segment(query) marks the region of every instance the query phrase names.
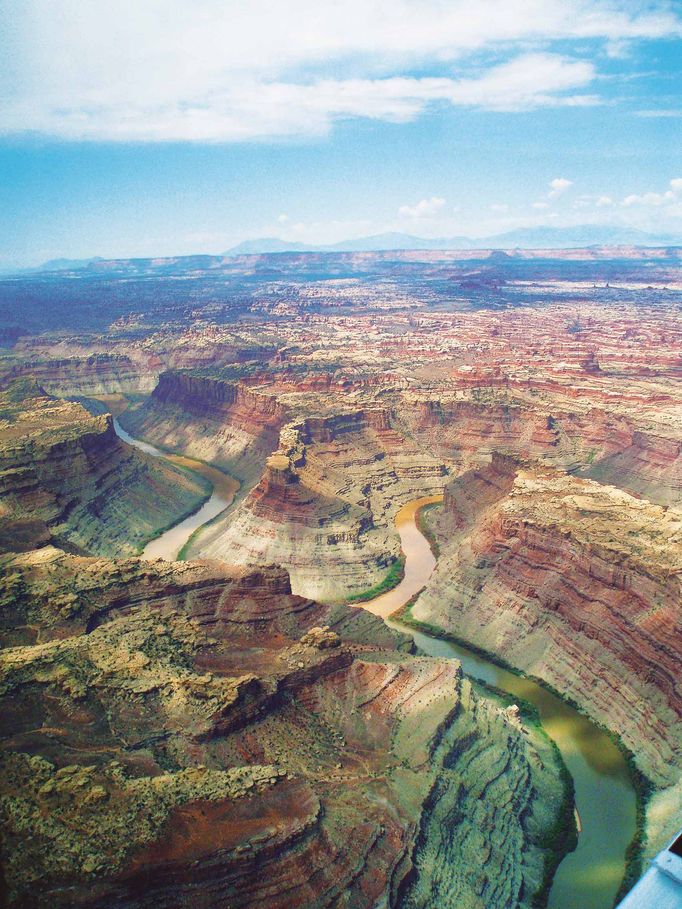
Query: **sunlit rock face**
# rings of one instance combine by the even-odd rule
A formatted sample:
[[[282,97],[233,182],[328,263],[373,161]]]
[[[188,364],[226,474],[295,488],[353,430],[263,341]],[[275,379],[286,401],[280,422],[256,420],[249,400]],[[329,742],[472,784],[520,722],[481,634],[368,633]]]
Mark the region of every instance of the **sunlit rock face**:
[[[476,697],[456,662],[409,656],[409,640],[364,611],[324,606],[292,595],[286,573],[276,569],[240,570],[204,563],[153,563],[84,558],[49,547],[30,553],[3,556],[0,698],[3,714],[2,801],[3,849],[11,906],[224,906],[227,900],[242,906],[306,906],[336,904],[368,908],[403,891],[409,906],[435,906],[450,898],[473,908],[483,896],[488,907],[528,906],[542,881],[545,854],[539,843],[554,824],[563,792],[553,751],[545,739],[491,702]],[[486,838],[484,860],[473,861],[480,837]],[[442,814],[449,815],[447,843],[442,842]]]
[[[287,906],[526,907],[541,879],[542,843],[561,797],[554,762],[523,718],[473,692],[455,664],[409,656],[405,642],[365,613],[330,604],[384,581],[400,550],[393,517],[406,500],[445,491],[445,504],[433,526],[442,555],[414,613],[543,677],[622,737],[657,788],[646,813],[652,850],[682,811],[679,688],[679,523],[681,500],[679,250],[587,250],[555,252],[426,252],[111,262],[93,266],[98,287],[78,276],[2,281],[4,312],[21,313],[6,329],[0,380],[37,378],[48,393],[61,396],[120,395],[110,403],[132,435],[218,465],[242,481],[234,505],[188,544],[191,557],[211,556],[211,564],[145,564],[129,557],[146,537],[173,521],[206,493],[193,479],[133,452],[115,438],[110,422],[34,389],[0,401],[1,530],[2,739],[2,825],[14,906]]]
[[[220,464],[243,479],[243,496],[227,516],[194,542],[191,552],[243,564],[275,563],[287,567],[298,593],[326,598],[339,598],[379,584],[400,549],[391,521],[399,504],[413,497],[442,490],[448,475],[462,471],[488,453],[538,460],[578,474],[594,477],[662,504],[676,504],[680,495],[679,442],[635,428],[631,417],[581,402],[532,403],[496,389],[487,398],[467,389],[434,397],[383,385],[332,387],[329,381],[299,379],[293,384],[282,379],[250,380],[248,386],[190,373],[166,373],[146,405],[125,418],[130,429],[156,442]],[[315,408],[321,416],[303,416]]]
[[[81,356],[45,357],[39,345],[34,352],[31,344],[26,344],[25,359],[8,370],[6,378],[29,377],[35,380],[50,394],[61,397],[72,397],[136,393],[150,393],[156,385],[158,373],[147,368],[149,364],[144,364],[125,354],[109,354],[105,352],[106,345],[102,343],[102,351]],[[66,345],[63,353],[68,354],[79,352],[77,345]]]
[[[163,446],[215,464],[226,469],[245,483],[253,482],[259,475],[268,456],[277,448],[279,431],[287,419],[287,409],[271,394],[254,390],[243,384],[213,380],[188,373],[168,372],[163,374],[147,403],[138,411],[125,416],[125,426],[135,435],[141,436]]]
[[[447,466],[401,436],[394,428],[394,417],[389,411],[376,409],[350,411],[289,422],[280,432],[278,449],[267,461],[262,476],[239,507],[200,539],[194,553],[248,565],[268,561],[288,567],[294,589],[302,594],[334,600],[364,590],[381,581],[400,549],[392,520],[400,502],[441,489],[447,478]]]
[[[26,380],[15,380],[0,397],[0,548],[18,551],[54,540],[84,552],[107,554],[135,552],[145,539],[197,507],[209,491],[201,479],[175,469],[170,464],[144,456],[117,438],[110,415],[92,416],[79,405],[56,399]]]
[[[678,784],[682,762],[682,703],[678,681],[682,619],[681,615],[682,525],[679,514],[609,486],[494,456],[490,464],[461,475],[447,487],[443,511],[436,524],[441,553],[435,575],[414,609],[414,617],[451,630],[545,680],[574,699],[607,727],[616,731],[636,756],[641,769],[663,791]],[[657,812],[656,842],[668,832],[661,812]],[[670,806],[675,805],[675,790],[669,790]]]

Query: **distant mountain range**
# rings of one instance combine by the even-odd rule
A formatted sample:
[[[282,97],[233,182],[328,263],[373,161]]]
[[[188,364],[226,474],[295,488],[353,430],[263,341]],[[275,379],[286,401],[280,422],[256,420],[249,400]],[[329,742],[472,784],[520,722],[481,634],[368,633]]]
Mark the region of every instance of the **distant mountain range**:
[[[599,246],[628,246],[655,247],[682,246],[682,236],[658,235],[627,228],[582,225],[574,227],[560,228],[545,227],[523,228],[492,236],[473,238],[462,236],[434,238],[424,238],[397,232],[389,232],[327,245],[304,244],[270,237],[244,241],[221,254],[227,257],[284,253],[321,252],[376,252],[397,250],[557,249],[581,248]],[[85,259],[52,259],[37,267],[20,270],[24,273],[33,273],[84,269],[105,260],[100,255]],[[17,270],[3,269],[0,273],[16,273]],[[203,255],[191,258],[206,259],[215,257]]]
[[[650,234],[636,229],[585,225],[576,227],[562,228],[542,227],[518,229],[501,234],[477,238],[461,236],[428,239],[397,232],[385,233],[328,245],[319,245],[290,242],[275,238],[264,238],[245,241],[226,251],[223,255],[230,256],[257,254],[295,252],[361,252],[399,250],[483,249],[544,248],[558,249],[574,247],[627,245],[648,246],[670,246],[682,244],[682,237]]]

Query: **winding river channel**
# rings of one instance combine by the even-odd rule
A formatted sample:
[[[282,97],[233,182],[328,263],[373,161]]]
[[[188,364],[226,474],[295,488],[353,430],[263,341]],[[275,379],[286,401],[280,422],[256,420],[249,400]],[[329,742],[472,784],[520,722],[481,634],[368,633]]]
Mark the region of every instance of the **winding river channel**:
[[[549,909],[611,909],[624,871],[624,854],[635,830],[636,797],[623,756],[611,739],[592,722],[540,685],[503,669],[462,646],[432,637],[409,628],[422,652],[441,658],[455,658],[461,661],[464,672],[534,704],[539,712],[544,728],[557,744],[575,783],[576,803],[581,829],[576,850],[564,859],[557,870],[548,903]],[[213,492],[201,509],[149,543],[142,554],[147,558],[175,559],[193,532],[231,504],[239,484],[226,474],[196,460],[168,454],[128,435],[115,419],[116,432],[123,440],[155,457],[161,457],[201,474],[213,484]],[[396,523],[406,560],[404,578],[397,587],[361,606],[386,619],[424,587],[436,564],[428,542],[417,527],[416,519],[421,506],[443,500],[441,496],[430,496],[407,503],[397,514]],[[389,619],[388,624],[396,628],[402,627]]]
[[[575,798],[581,829],[576,850],[564,859],[556,872],[548,903],[549,909],[611,909],[625,870],[625,851],[635,832],[636,814],[636,797],[623,755],[610,738],[594,723],[537,683],[509,672],[462,646],[432,637],[389,620],[388,624],[412,634],[418,647],[429,655],[460,659],[465,673],[506,691],[533,704],[538,710],[544,728],[557,744],[575,785]],[[442,496],[431,496],[407,503],[396,515],[396,524],[406,559],[404,580],[391,591],[361,605],[376,614],[386,617],[399,608],[424,587],[436,564],[430,545],[417,527],[416,520],[420,508],[427,504],[442,501]]]
[[[154,457],[163,457],[177,466],[191,470],[205,477],[212,484],[212,493],[198,510],[151,541],[144,548],[140,556],[146,559],[162,558],[166,560],[175,560],[194,531],[215,517],[231,504],[239,488],[239,482],[225,473],[198,460],[164,452],[150,444],[133,438],[122,428],[118,420],[114,419],[115,432],[122,440]]]

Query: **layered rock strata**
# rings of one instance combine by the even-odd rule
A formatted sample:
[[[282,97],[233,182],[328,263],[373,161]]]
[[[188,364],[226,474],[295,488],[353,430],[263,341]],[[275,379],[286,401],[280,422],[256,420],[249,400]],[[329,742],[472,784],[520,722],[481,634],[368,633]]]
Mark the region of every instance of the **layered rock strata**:
[[[20,377],[34,378],[49,393],[60,397],[109,395],[113,394],[152,393],[157,381],[157,373],[141,369],[141,365],[125,354],[108,354],[99,352],[80,357],[72,356],[65,357],[33,358],[29,355],[23,361],[10,369],[3,378],[7,381]]]
[[[497,392],[491,396],[476,393],[428,398],[421,395],[406,395],[406,405],[400,411],[406,434],[418,439],[443,457],[455,458],[464,469],[481,455],[497,452],[523,459],[541,459],[547,463],[592,478],[663,505],[682,505],[682,447],[677,430],[664,425],[646,429],[625,413],[592,405],[571,407],[567,400],[559,400],[552,406],[544,402],[532,402],[505,392]]]
[[[53,539],[85,552],[108,554],[132,554],[152,535],[197,508],[211,490],[201,478],[142,454],[118,440],[110,416],[91,416],[80,405],[56,400],[27,380],[14,380],[0,396],[0,549],[19,551]]]
[[[682,632],[682,520],[677,512],[635,498],[617,489],[495,455],[489,464],[467,472],[448,485],[442,514],[435,525],[441,553],[437,567],[427,589],[412,608],[413,617],[449,630],[549,683],[570,697],[620,737],[635,756],[639,767],[663,794],[653,801],[649,817],[654,852],[678,821],[682,759],[682,691],[679,684]]]
[[[198,375],[170,371],[162,374],[148,402],[140,410],[127,412],[122,419],[123,425],[132,435],[142,437],[169,449],[210,462],[236,476],[246,484],[257,479],[267,458],[277,447],[279,430],[287,420],[287,411],[274,396],[258,392],[243,384],[212,380]]]
[[[551,407],[499,389],[491,398],[477,391],[442,394],[436,398],[408,391],[351,383],[347,387],[304,378],[293,383],[272,377],[234,383],[189,372],[166,372],[147,404],[123,418],[129,430],[153,441],[217,463],[245,480],[241,499],[215,526],[195,539],[191,554],[222,558],[238,564],[275,563],[289,569],[296,592],[327,599],[356,594],[380,583],[400,551],[393,525],[394,512],[405,500],[441,490],[449,472],[465,470],[486,453],[499,452],[518,458],[536,458],[575,473],[593,477],[663,504],[677,504],[682,493],[682,462],[679,443],[662,427],[646,430],[624,413],[562,400]]]
[[[353,411],[288,423],[280,432],[278,450],[267,460],[263,476],[239,506],[198,539],[192,552],[241,564],[275,563],[285,566],[290,573],[294,589],[301,594],[335,600],[371,587],[380,582],[401,550],[392,520],[402,501],[441,490],[447,478],[447,466],[401,437],[392,427],[390,414],[383,409]]]
[[[508,711],[475,695],[456,662],[412,657],[405,652],[408,641],[362,610],[324,606],[291,595],[286,573],[272,569],[246,572],[208,564],[121,562],[73,556],[47,546],[37,552],[2,556],[0,690],[3,754],[0,766],[3,851],[9,907],[228,907],[373,907],[379,904],[435,907],[453,899],[465,909],[529,907],[542,879],[547,855],[541,844],[555,823],[562,790],[553,751],[546,740]],[[447,842],[443,841],[442,815],[448,818]]]

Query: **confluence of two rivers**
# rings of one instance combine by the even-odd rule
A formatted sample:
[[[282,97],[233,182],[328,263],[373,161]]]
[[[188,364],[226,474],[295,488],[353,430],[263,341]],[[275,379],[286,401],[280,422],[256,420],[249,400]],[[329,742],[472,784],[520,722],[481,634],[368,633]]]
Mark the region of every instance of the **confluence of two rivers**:
[[[624,871],[624,853],[634,834],[636,818],[636,797],[623,755],[608,735],[587,718],[537,683],[509,672],[462,646],[432,637],[389,620],[388,624],[397,629],[408,630],[422,651],[438,658],[458,658],[465,673],[529,702],[537,708],[544,728],[557,744],[575,785],[575,800],[582,826],[576,850],[564,858],[555,874],[547,909],[611,909]],[[115,429],[121,439],[153,456],[166,458],[173,463],[200,473],[213,484],[213,493],[197,512],[168,530],[145,547],[143,557],[173,560],[194,531],[230,505],[238,488],[237,482],[217,469],[190,458],[165,453],[151,445],[133,438],[114,420]],[[436,563],[429,544],[416,525],[417,512],[425,505],[443,500],[441,496],[430,496],[407,503],[397,512],[396,523],[405,556],[405,577],[396,587],[373,600],[362,603],[362,607],[386,619],[426,585]]]

